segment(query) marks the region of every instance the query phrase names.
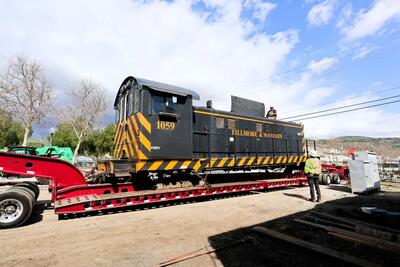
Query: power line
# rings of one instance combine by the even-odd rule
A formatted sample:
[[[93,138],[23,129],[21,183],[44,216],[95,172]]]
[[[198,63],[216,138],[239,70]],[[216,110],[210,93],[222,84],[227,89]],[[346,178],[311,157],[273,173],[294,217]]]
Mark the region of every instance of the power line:
[[[370,103],[377,102],[381,101],[395,98],[400,97],[400,95],[397,95],[393,96],[377,99],[363,102],[339,107],[327,109],[319,111],[307,113],[299,115],[298,115],[280,119],[282,120],[285,120],[295,118],[322,113],[335,110],[357,106]]]
[[[346,97],[341,99],[341,101],[353,99],[362,97],[375,94],[391,91],[396,91],[400,90],[400,86],[396,86],[388,89],[386,89],[375,91],[366,92],[359,95],[352,96]],[[331,101],[322,103],[317,105],[307,107],[295,110],[294,109],[290,111],[287,112],[285,112],[290,114],[291,113],[300,111],[307,110],[323,106],[323,105],[327,105],[332,104],[338,102],[338,101],[334,100],[336,101]]]
[[[400,102],[400,100],[396,100],[394,101],[383,103],[377,104],[363,107],[357,108],[352,109],[343,111],[335,112],[321,115],[309,117],[302,119],[298,119],[293,121],[300,121],[317,118],[334,115],[351,112],[359,110],[366,109],[374,107],[386,105],[395,103]]]

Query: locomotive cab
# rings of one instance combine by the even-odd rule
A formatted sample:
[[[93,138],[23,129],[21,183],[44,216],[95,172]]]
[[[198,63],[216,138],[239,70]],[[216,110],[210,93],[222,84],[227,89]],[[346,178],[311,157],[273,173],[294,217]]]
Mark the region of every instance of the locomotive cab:
[[[193,147],[192,132],[193,128],[192,107],[193,100],[198,100],[200,95],[190,90],[166,84],[133,77],[127,77],[121,86],[114,105],[116,111],[117,127],[115,140],[116,146],[114,156],[120,159],[128,158],[136,161],[149,160],[176,159],[176,160],[192,158],[193,154]]]

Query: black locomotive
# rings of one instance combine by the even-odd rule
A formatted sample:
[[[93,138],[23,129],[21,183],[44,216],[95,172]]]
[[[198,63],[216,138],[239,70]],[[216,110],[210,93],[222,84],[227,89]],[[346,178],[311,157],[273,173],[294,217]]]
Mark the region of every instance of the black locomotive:
[[[212,108],[211,101],[207,102],[207,107],[193,107],[193,100],[199,100],[199,95],[194,91],[162,83],[151,81],[130,76],[124,80],[118,91],[114,105],[116,112],[116,127],[114,156],[116,160],[99,162],[99,169],[117,176],[141,174],[161,175],[159,174],[183,172],[194,174],[202,174],[216,170],[226,171],[237,170],[271,169],[279,167],[288,167],[292,170],[299,169],[306,158],[303,127],[301,124],[273,120],[265,118],[265,104],[233,96],[231,112],[216,110]]]

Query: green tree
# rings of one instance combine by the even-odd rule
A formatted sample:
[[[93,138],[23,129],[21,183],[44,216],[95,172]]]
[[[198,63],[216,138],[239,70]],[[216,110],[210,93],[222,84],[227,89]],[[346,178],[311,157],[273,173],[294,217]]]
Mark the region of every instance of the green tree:
[[[114,124],[109,124],[106,128],[98,130],[93,131],[82,144],[82,149],[85,153],[89,155],[93,155],[99,157],[103,156],[107,154],[111,154],[114,148],[114,144],[115,126]]]
[[[0,147],[7,147],[16,146],[21,144],[23,140],[23,136],[24,130],[22,126],[19,122],[13,121],[11,114],[1,109],[0,110]]]
[[[56,146],[67,147],[71,147],[73,150],[76,146],[78,141],[71,125],[69,124],[59,124],[56,129],[53,135],[52,140],[52,145]]]
[[[100,131],[100,135],[98,139],[96,139],[96,144],[97,154],[99,155],[112,154],[114,147],[114,146],[115,124],[110,124],[104,129]]]
[[[115,124],[111,124],[103,129],[95,130],[87,136],[85,141],[81,145],[81,153],[87,155],[101,157],[107,154],[112,154],[114,147]],[[63,146],[70,147],[74,150],[77,146],[78,140],[74,131],[70,124],[59,124],[56,129],[53,136],[52,144],[56,146]]]

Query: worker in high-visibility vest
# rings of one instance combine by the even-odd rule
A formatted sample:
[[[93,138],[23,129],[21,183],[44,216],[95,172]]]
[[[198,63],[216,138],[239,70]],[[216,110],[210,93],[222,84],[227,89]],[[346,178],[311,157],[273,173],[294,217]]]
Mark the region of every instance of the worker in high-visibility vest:
[[[310,201],[315,202],[315,190],[317,194],[317,202],[321,202],[321,194],[319,186],[319,174],[320,176],[322,170],[321,163],[318,156],[317,152],[314,150],[310,150],[309,153],[309,158],[306,160],[305,165],[304,173],[306,174],[308,178],[308,182],[310,189],[311,198]]]

